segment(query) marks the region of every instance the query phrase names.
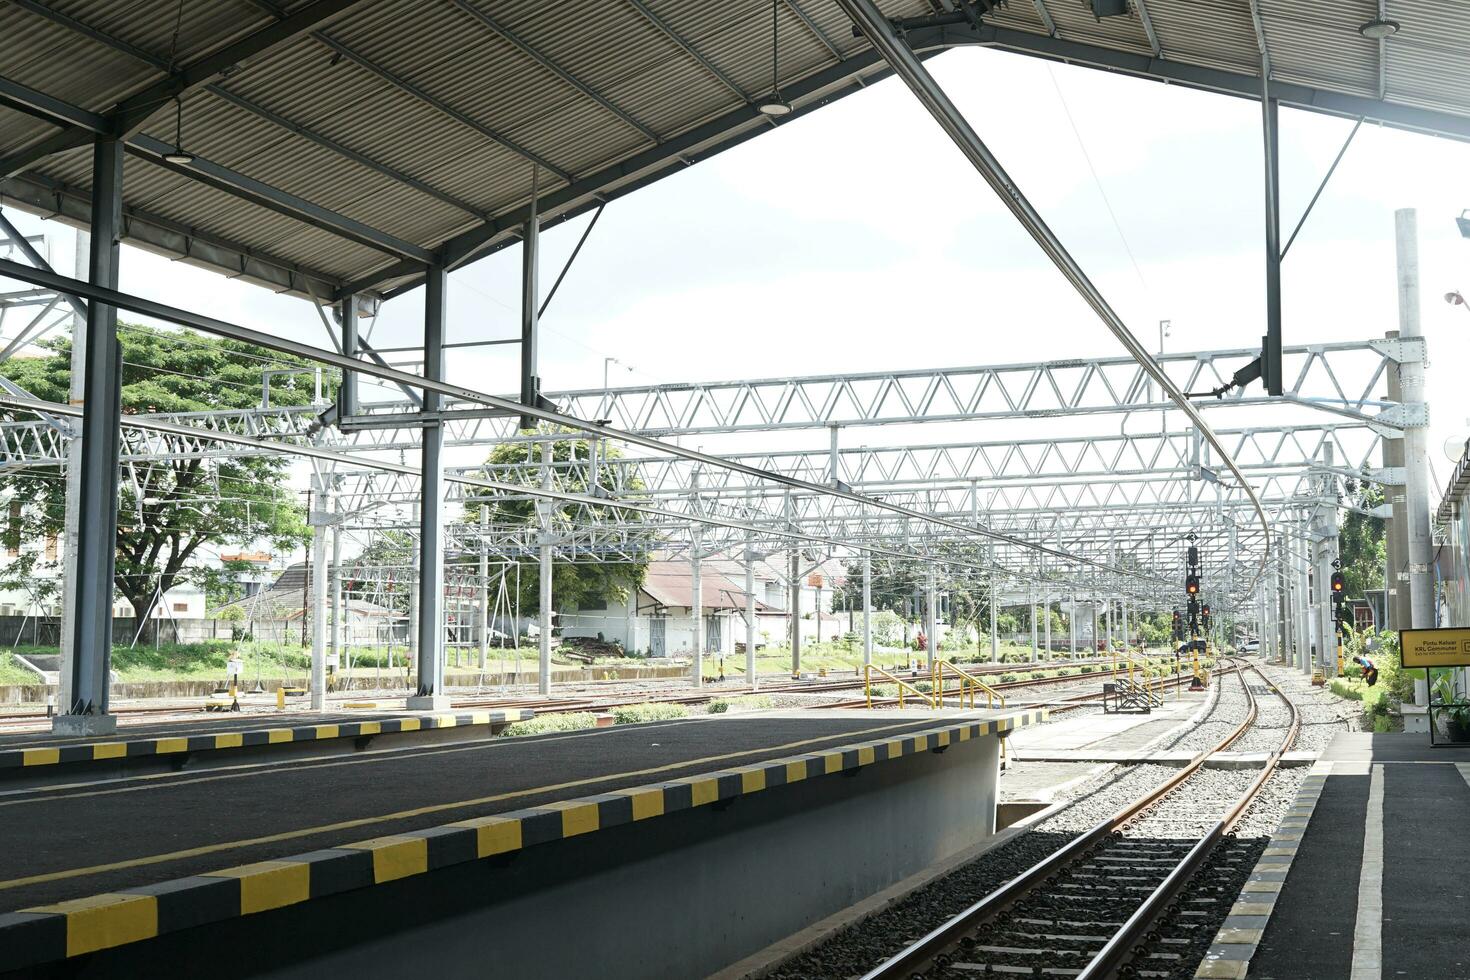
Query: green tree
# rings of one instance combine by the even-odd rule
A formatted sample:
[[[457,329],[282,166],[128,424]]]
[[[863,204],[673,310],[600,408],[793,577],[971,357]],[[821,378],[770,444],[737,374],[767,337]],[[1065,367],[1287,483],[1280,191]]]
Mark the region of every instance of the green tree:
[[[642,584],[648,565],[646,556],[628,560],[556,561],[552,581],[553,606],[560,606],[595,598],[623,599]],[[631,473],[618,483],[614,470],[623,454],[614,447],[601,445],[595,492],[588,482],[590,466],[567,465],[579,461],[590,463],[592,444],[588,439],[567,437],[551,442],[556,476],[554,488],[566,493],[589,494],[631,501],[643,496],[644,485]],[[485,461],[484,478],[534,487],[542,484],[541,442],[504,443],[493,448]],[[536,497],[505,496],[466,504],[464,520],[471,526],[479,522],[481,510],[488,510],[488,525],[501,531],[539,527]],[[589,520],[632,519],[636,514],[613,507],[542,501],[548,509],[552,533],[564,532]],[[520,561],[520,602],[523,613],[539,613],[539,562],[529,557]],[[624,533],[619,543],[624,554],[637,554],[652,542],[653,534],[634,527]]]
[[[1384,589],[1384,565],[1386,557],[1385,534],[1385,523],[1383,519],[1354,511],[1348,511],[1339,531],[1339,552],[1345,583],[1345,594],[1352,598],[1363,598],[1367,590]],[[1384,503],[1382,487],[1376,484],[1364,484],[1356,506],[1366,511]],[[1358,488],[1354,481],[1347,481],[1346,492],[1350,497]]]
[[[159,594],[184,581],[206,581],[203,567],[191,563],[205,545],[243,545],[264,540],[283,550],[297,547],[309,537],[301,507],[287,484],[289,456],[225,452],[131,461],[129,478],[120,481],[115,586],[142,619]],[[276,356],[268,364],[250,347],[239,342],[118,324],[123,363],[121,402],[124,414],[192,412],[249,408],[259,406],[263,367],[303,366]],[[63,533],[65,487],[61,466],[32,467],[5,476],[0,482],[14,500],[24,501],[25,536]],[[9,360],[6,376],[38,399],[68,401],[71,353],[69,339],[50,344],[47,356]],[[307,404],[312,394],[304,378],[288,376],[272,384],[272,402],[284,405]],[[5,412],[13,419],[25,413]]]
[[[401,615],[407,615],[411,601],[410,593],[417,586],[412,580],[411,571],[417,545],[415,538],[409,532],[389,529],[377,531],[370,543],[343,568],[342,577],[344,591],[353,597],[377,603]]]

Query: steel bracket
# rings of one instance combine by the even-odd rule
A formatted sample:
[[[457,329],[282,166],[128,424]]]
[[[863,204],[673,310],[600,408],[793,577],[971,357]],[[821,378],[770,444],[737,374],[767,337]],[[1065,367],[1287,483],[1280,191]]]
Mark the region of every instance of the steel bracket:
[[[1402,364],[1416,361],[1427,366],[1427,345],[1424,337],[1412,337],[1414,338],[1372,339],[1367,342],[1370,347],[1395,363]]]

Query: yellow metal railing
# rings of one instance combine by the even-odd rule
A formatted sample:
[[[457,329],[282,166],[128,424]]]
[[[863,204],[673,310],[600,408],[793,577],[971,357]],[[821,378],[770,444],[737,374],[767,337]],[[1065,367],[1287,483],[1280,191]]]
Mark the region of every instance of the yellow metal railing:
[[[958,695],[961,707],[975,708],[977,692],[985,694],[987,708],[994,708],[997,702],[1004,708],[1005,704],[1005,696],[978,678],[949,661],[935,660],[932,665],[931,682],[935,698],[939,707],[944,706],[945,696],[944,684],[946,679],[945,670],[951,672],[959,681]]]
[[[868,663],[864,668],[864,681],[866,701],[869,709],[873,708],[873,675],[877,674],[897,686],[899,707],[903,709],[905,691],[911,692],[912,696],[926,704],[932,709],[936,706],[933,698],[910,683],[880,667]]]

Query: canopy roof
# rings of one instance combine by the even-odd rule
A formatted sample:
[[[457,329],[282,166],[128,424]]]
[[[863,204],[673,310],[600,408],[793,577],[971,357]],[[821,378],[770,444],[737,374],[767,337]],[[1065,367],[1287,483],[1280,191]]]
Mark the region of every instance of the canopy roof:
[[[563,220],[777,125],[755,107],[771,87],[771,7],[767,0],[609,0],[591,4],[533,0],[23,0],[11,0],[0,15],[0,190],[5,202],[84,225],[89,214],[91,141],[98,132],[122,133],[128,144],[124,189],[127,241],[269,287],[323,300],[356,291],[386,295],[414,285],[427,261],[457,265],[515,241],[536,185],[544,221]],[[1264,62],[1281,103],[1459,138],[1470,136],[1470,5],[1453,0],[1133,0],[1127,16],[1095,19],[1086,0],[1016,0],[990,4],[979,23],[952,23],[956,0],[882,0],[889,17],[939,19],[909,27],[909,42],[923,52],[980,44],[1258,99]],[[800,115],[883,74],[882,65],[831,0],[778,0],[781,90]],[[1358,27],[1379,15],[1398,20],[1401,30],[1382,41],[1362,36]],[[177,96],[190,163],[167,163],[161,158],[175,143]]]

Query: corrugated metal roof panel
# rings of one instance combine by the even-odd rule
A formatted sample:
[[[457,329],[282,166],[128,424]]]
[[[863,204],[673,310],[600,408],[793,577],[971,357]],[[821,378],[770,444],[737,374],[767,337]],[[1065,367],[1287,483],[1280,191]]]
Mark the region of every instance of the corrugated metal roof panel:
[[[1073,0],[1052,0],[1046,5],[1062,38],[1070,40],[1081,39],[1118,50],[1149,52],[1151,47],[1136,7],[1131,7],[1128,15],[1096,18],[1089,5]],[[1151,1],[1148,6],[1151,13],[1154,8]]]
[[[650,138],[620,112],[667,140],[744,105],[771,87],[769,0],[640,0],[739,91],[724,83],[627,2],[588,6],[535,0],[367,0],[325,22],[320,30],[488,128],[577,176],[613,166],[650,147]],[[528,198],[531,166],[522,155],[334,52],[322,39],[305,35],[251,61],[216,84],[494,216],[520,206]],[[1356,28],[1375,13],[1377,0],[1259,0],[1276,78],[1332,91],[1375,96],[1382,70],[1390,101],[1470,116],[1470,6],[1454,0],[1388,0],[1388,15],[1403,24],[1380,67],[1377,43],[1363,39]],[[201,156],[397,237],[432,247],[475,223],[469,213],[215,96],[198,91],[185,98],[185,145]],[[382,254],[131,158],[126,169],[125,205],[328,274],[352,278],[392,263]],[[161,77],[148,58],[124,54],[10,4],[0,6],[0,73],[96,112]],[[1254,76],[1261,64],[1249,6],[1244,0],[1145,0],[1167,59]],[[823,0],[779,0],[782,85],[834,65],[833,48],[848,57],[867,48],[836,4]],[[171,43],[177,0],[53,0],[58,10],[164,59]],[[177,59],[185,62],[268,24],[270,16],[253,0],[185,3]],[[1045,0],[1063,40],[1142,54],[1150,50],[1139,13],[1097,21],[1085,0]],[[0,111],[0,155],[16,151],[55,131],[47,123]],[[84,192],[90,181],[88,152],[76,151],[46,160],[38,172]],[[1035,0],[1011,0],[985,19],[990,23],[1032,33],[1045,33]],[[527,44],[616,106],[611,112],[520,47]],[[689,156],[767,125],[751,117],[689,149]],[[671,166],[668,158],[620,173],[606,188],[615,189]],[[889,16],[915,16],[932,10],[926,0],[882,3]],[[163,106],[146,132],[171,142],[174,123]],[[520,38],[516,43],[458,5],[474,4]],[[554,191],[562,181],[543,173],[542,193]]]

